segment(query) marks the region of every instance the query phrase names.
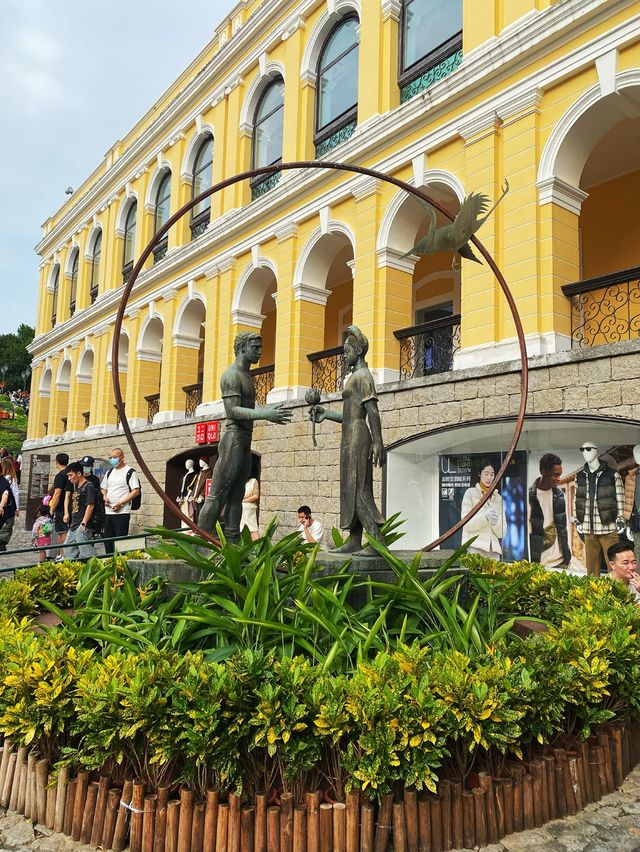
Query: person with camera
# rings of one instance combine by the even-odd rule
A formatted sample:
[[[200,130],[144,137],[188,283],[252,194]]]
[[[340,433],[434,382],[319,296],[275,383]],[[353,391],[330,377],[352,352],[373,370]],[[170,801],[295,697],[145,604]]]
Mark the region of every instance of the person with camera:
[[[324,532],[323,525],[319,520],[312,518],[310,506],[302,505],[297,509],[298,519],[300,524],[298,529],[304,540],[311,544],[320,543]]]

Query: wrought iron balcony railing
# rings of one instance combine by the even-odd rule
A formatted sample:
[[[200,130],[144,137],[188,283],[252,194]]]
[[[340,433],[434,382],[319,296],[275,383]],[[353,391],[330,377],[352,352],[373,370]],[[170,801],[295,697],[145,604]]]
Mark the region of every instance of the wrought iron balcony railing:
[[[132,274],[134,265],[133,260],[122,267],[122,271],[123,285],[127,284]]]
[[[168,249],[168,235],[153,249],[154,264],[159,262],[166,256]]]
[[[89,428],[90,424],[90,411],[85,411],[87,412],[82,412],[82,415],[84,423],[84,429],[85,429]]]
[[[308,360],[312,363],[312,386],[326,393],[332,393],[341,392],[344,386],[345,379],[349,371],[344,358],[344,346],[340,346],[307,355]]]
[[[460,349],[460,314],[428,322],[412,327],[395,331],[394,335],[400,341],[400,381],[448,372],[453,369],[454,354]]]
[[[148,424],[152,424],[155,416],[159,411],[160,397],[160,393],[155,393],[157,394],[148,395],[144,397],[148,404],[147,421]]]
[[[94,304],[96,301],[98,297],[98,287],[96,286],[97,287],[92,287],[90,290],[90,304]]]
[[[185,394],[185,417],[195,417],[197,408],[202,402],[203,384],[202,382],[184,386],[182,387]]]
[[[266,405],[267,394],[274,388],[275,371],[274,364],[259,367],[250,371],[254,379],[256,395],[256,405]]]
[[[572,348],[586,348],[599,345],[633,339],[640,337],[640,266],[562,286],[563,293],[571,301],[571,328]]]

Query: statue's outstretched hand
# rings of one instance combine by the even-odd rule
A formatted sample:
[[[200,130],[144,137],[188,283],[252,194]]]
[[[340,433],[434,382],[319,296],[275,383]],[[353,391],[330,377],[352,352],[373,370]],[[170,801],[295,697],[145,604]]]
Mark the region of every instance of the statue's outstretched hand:
[[[386,463],[386,451],[384,447],[381,443],[374,442],[372,449],[372,461],[374,466],[383,467]]]
[[[282,425],[289,422],[292,418],[293,412],[291,408],[283,409],[282,407],[283,403],[277,403],[264,406],[263,411],[263,416],[267,421]]]
[[[326,416],[326,409],[322,406],[314,405],[309,413],[309,417],[311,421],[316,423],[320,423],[324,421]]]

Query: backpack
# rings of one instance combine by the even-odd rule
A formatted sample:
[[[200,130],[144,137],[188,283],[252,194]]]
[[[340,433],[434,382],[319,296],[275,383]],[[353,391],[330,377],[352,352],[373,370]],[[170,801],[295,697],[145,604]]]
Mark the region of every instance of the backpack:
[[[96,497],[94,505],[94,510],[89,521],[89,528],[96,533],[101,533],[104,527],[106,517],[106,513],[104,499],[99,487],[96,491]]]
[[[135,511],[140,509],[141,505],[141,483],[139,486],[139,492],[130,502],[131,509]],[[133,468],[128,468],[126,475],[126,483],[129,488],[129,491],[131,491],[130,480],[134,472]],[[112,472],[113,468],[108,471],[106,475],[108,479]]]

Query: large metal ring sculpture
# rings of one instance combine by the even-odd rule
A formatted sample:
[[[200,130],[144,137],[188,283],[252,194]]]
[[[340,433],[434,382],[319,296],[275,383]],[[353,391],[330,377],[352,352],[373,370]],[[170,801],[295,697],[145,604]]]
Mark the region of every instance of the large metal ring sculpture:
[[[369,168],[348,164],[330,162],[300,161],[259,168],[241,173],[216,184],[192,199],[173,215],[153,237],[141,254],[123,291],[115,322],[112,359],[113,379],[116,404],[122,426],[134,456],[150,484],[170,511],[197,534],[209,542],[218,544],[217,539],[198,527],[163,490],[149,469],[136,443],[127,419],[121,391],[119,372],[119,345],[123,319],[132,289],[148,257],[174,224],[193,208],[207,198],[224,189],[241,181],[284,171],[308,169],[332,170],[359,174],[391,184],[420,199],[429,203],[451,221],[455,218],[442,206],[422,191],[399,179]],[[425,552],[434,549],[461,529],[489,500],[503,477],[517,446],[523,426],[528,392],[528,370],[526,344],[521,321],[515,302],[504,277],[489,253],[475,236],[470,239],[495,274],[510,309],[517,333],[521,363],[521,394],[519,410],[510,446],[492,485],[470,512],[442,535],[424,547]]]

